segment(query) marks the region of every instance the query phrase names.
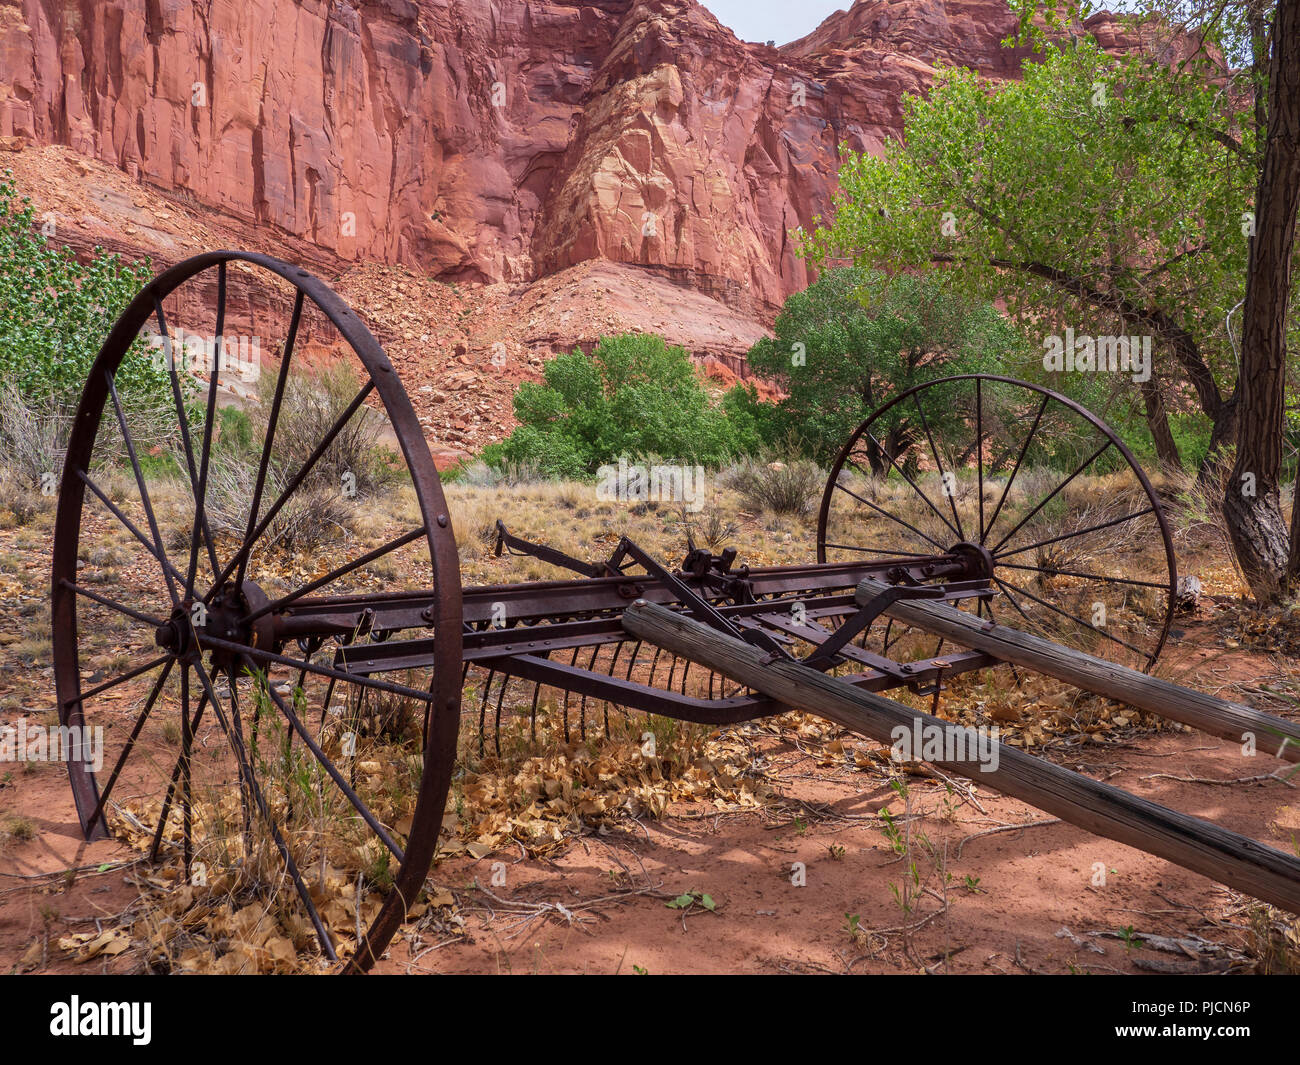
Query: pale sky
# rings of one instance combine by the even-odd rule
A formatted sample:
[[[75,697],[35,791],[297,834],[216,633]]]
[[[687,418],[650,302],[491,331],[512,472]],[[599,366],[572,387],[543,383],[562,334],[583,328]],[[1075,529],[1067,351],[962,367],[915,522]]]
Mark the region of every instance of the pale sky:
[[[838,10],[851,8],[853,0],[802,0],[794,4],[789,0],[702,0],[703,4],[725,25],[732,29],[742,41],[761,43],[772,39],[779,46],[807,35],[829,15]]]

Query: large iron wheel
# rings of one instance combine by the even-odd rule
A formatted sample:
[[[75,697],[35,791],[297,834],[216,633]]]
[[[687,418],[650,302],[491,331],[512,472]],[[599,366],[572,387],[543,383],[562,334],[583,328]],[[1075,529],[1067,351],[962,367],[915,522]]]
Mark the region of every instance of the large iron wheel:
[[[906,390],[874,412],[852,435],[834,462],[823,494],[818,523],[818,561],[957,555],[971,561],[999,594],[990,599],[962,601],[965,608],[1077,649],[1145,671],[1153,666],[1168,635],[1175,605],[1176,565],[1171,535],[1159,499],[1135,458],[1113,430],[1075,401],[1038,385],[994,375],[970,374],[929,381]],[[908,630],[883,625],[880,639],[891,648]]]
[[[346,971],[365,971],[380,956],[421,891],[434,857],[455,757],[460,705],[461,595],[456,546],[438,475],[409,399],[376,338],[337,295],[310,273],[268,256],[224,251],[201,254],[163,272],[138,295],[117,322],[94,363],[76,415],[61,482],[52,564],[52,645],[60,720],[63,725],[105,729],[102,768],[95,773],[84,748],[68,766],[79,819],[88,839],[116,832],[179,867],[190,884],[222,884],[241,905],[253,900],[297,934],[295,947],[316,950]],[[438,663],[431,676],[394,682],[340,671],[330,662],[337,643],[384,637],[362,631],[338,641],[278,639],[275,614],[303,594],[330,596],[410,587],[429,595]],[[312,529],[334,505],[333,492],[372,522],[397,523],[405,530],[365,552],[350,531],[325,550],[285,551],[293,529]],[[332,466],[360,432],[392,445],[373,475],[401,506],[380,520]],[[257,457],[237,468],[223,448],[222,392],[249,384],[251,356],[264,343],[260,403],[249,405],[253,435],[242,454]],[[144,355],[162,359],[172,398],[164,442],[133,413],[129,379]],[[317,403],[318,433],[303,432],[311,417],[288,412],[318,397],[295,372],[308,361],[356,387],[349,404]],[[183,368],[185,354],[201,353],[208,337],[206,383]],[[177,472],[163,489],[145,471],[170,457]],[[82,648],[107,634],[109,654],[86,655]],[[303,559],[325,556],[309,573]]]

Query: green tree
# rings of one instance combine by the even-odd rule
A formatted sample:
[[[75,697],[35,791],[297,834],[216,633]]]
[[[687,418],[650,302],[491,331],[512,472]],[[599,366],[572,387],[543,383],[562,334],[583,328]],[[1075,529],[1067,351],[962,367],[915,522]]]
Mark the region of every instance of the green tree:
[[[1042,336],[1072,324],[1080,333],[1152,336],[1158,359],[1151,380],[1133,389],[1162,458],[1176,459],[1166,413],[1192,404],[1209,425],[1211,452],[1237,443],[1242,404],[1243,331],[1255,315],[1246,314],[1248,263],[1258,258],[1253,237],[1265,135],[1257,113],[1223,85],[1221,60],[1210,45],[1184,61],[1171,61],[1168,28],[1146,25],[1147,46],[1121,57],[1106,53],[1085,35],[1052,43],[1039,33],[1042,61],[1025,64],[1022,80],[991,86],[967,70],[943,70],[929,98],[907,101],[904,142],[889,145],[885,158],[856,157],[843,168],[836,218],[806,242],[815,258],[848,256],[863,264],[907,267],[934,264],[947,268],[952,284],[966,293],[1003,300],[1010,313]],[[1272,479],[1263,508],[1277,518],[1274,468],[1280,470],[1280,404],[1260,411],[1277,450],[1254,464]],[[1249,547],[1250,533],[1235,540],[1248,577],[1261,571],[1261,553]],[[1278,344],[1268,357],[1254,364],[1276,394]],[[1280,325],[1286,312],[1273,287],[1268,312]],[[1277,583],[1251,577],[1257,594],[1269,599]],[[1270,54],[1268,41],[1247,40],[1246,53]],[[1271,259],[1291,260],[1291,244],[1283,251],[1270,236]],[[1028,16],[1043,13],[1043,5],[1026,0],[1016,5]],[[1262,562],[1277,575],[1277,551]],[[1285,216],[1286,201],[1271,213]],[[1274,221],[1269,233],[1285,236]]]
[[[781,387],[784,397],[772,407],[758,404],[754,389],[739,385],[728,398],[728,410],[747,413],[769,445],[794,440],[815,460],[827,464],[861,422],[899,392],[936,376],[979,371],[1022,375],[1033,366],[1023,337],[988,303],[948,291],[935,270],[888,277],[859,266],[827,270],[807,289],[788,298],[774,325],[775,338],[762,338],[748,353],[749,366]],[[869,454],[877,474],[913,442],[920,428],[910,407],[904,405],[890,412],[877,435],[883,451]],[[944,432],[943,411],[930,429]]]
[[[858,155],[843,168],[836,217],[808,242],[817,258],[847,254],[868,265],[948,267],[952,284],[968,294],[1005,301],[1009,314],[1040,333],[1058,333],[1067,324],[1090,334],[1150,333],[1191,386],[1219,441],[1230,440],[1234,426],[1225,389],[1232,390],[1236,366],[1223,321],[1243,297],[1247,244],[1242,231],[1243,205],[1249,201],[1251,171],[1238,155],[1212,138],[1189,136],[1185,124],[1168,120],[1172,110],[1191,125],[1227,126],[1212,88],[1193,89],[1179,83],[1180,74],[1142,79],[1087,38],[1026,65],[1023,79],[991,87],[969,70],[945,69],[928,98],[907,100],[904,142],[891,143],[884,158]]]
[[[652,456],[675,462],[716,466],[757,445],[757,438],[737,430],[721,406],[711,401],[686,351],[652,334],[626,334],[602,339],[590,356],[578,350],[556,357],[545,367],[543,383],[525,382],[514,395],[514,411],[521,425],[505,440],[484,450],[483,457],[490,464],[532,464],[551,477],[575,477],[594,473],[600,465],[620,458]]]
[[[91,365],[117,316],[153,274],[148,260],[128,265],[116,255],[95,254],[88,263],[81,263],[70,249],[56,245],[42,234],[31,201],[19,195],[9,171],[0,176],[0,382],[16,386],[24,401],[36,410],[68,410],[78,400]],[[153,397],[169,403],[167,373],[160,363],[150,359],[144,344],[136,345],[117,373],[117,385],[125,400]]]

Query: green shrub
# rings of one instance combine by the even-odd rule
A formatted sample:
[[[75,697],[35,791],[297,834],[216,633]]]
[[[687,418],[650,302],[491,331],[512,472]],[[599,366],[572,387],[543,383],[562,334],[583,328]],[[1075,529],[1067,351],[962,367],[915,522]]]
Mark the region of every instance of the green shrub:
[[[686,351],[650,334],[625,334],[602,339],[590,357],[578,350],[555,358],[547,365],[542,383],[525,382],[515,394],[514,407],[520,426],[509,438],[484,450],[483,459],[491,465],[535,466],[550,477],[570,478],[593,474],[600,465],[622,458],[655,454],[670,462],[717,466],[740,454],[757,439],[753,432],[732,424],[724,406],[711,402]]]
[[[15,384],[27,402],[41,404],[51,397],[64,405],[75,403],[84,386],[91,365],[116,318],[153,274],[148,260],[128,265],[116,255],[97,254],[83,265],[69,249],[52,245],[37,229],[38,220],[29,199],[19,197],[9,171],[0,176],[0,379]],[[146,344],[137,341],[118,371],[117,386],[124,399],[152,396],[170,403],[168,376],[160,360],[151,359]]]

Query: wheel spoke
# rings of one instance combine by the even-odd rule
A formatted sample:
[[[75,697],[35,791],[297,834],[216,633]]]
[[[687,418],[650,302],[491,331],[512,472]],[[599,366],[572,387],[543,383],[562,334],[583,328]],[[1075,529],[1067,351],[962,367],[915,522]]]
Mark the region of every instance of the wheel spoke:
[[[263,660],[306,670],[312,673],[341,680],[361,687],[417,699],[423,702],[431,702],[433,697],[429,693],[403,685],[382,681],[289,657],[242,644],[213,637],[205,637],[202,641],[205,646],[215,647]]]
[[[954,483],[952,490],[948,489],[945,473],[923,407],[918,399],[919,393],[914,392],[912,396],[913,402],[920,416],[921,421],[927,440],[944,488],[944,493],[948,500],[950,509],[956,524],[956,532],[960,541],[966,540],[962,524],[955,505],[955,472],[953,473]]]
[[[996,522],[1012,486],[1047,407],[1051,397],[1045,394],[1037,412],[1030,430],[1023,443],[1011,472],[993,512],[984,529],[981,539],[981,545],[986,544],[988,535]]]
[[[1056,575],[1086,579],[1100,582],[1153,588],[1161,590],[1168,590],[1169,584],[1129,578],[1124,578],[1086,572],[1056,568],[1045,568],[1007,562],[999,560],[999,566],[1014,569],[1040,573],[1048,576]]]
[[[1049,502],[1054,498],[1115,442],[1108,437],[1099,448],[1095,451],[1047,496],[1043,499],[1027,514],[1020,521],[991,551],[996,555],[1008,541]]]
[[[94,825],[101,818],[122,769],[137,740],[170,673],[175,659],[164,658],[165,668],[157,679],[138,716],[109,777],[102,791],[92,814],[87,820],[87,824]],[[118,682],[128,678],[123,676]]]
[[[270,462],[273,445],[297,334],[300,324],[305,295],[300,288],[297,292],[285,347],[281,357],[278,377],[270,411],[244,539],[244,546],[248,545],[253,537],[252,531],[257,520]],[[238,557],[239,565],[236,586],[242,585],[246,567],[246,556],[241,553]],[[222,584],[229,571],[229,565],[216,582],[218,587]]]
[[[272,836],[298,893],[306,908],[327,958],[336,962],[337,956],[332,941],[311,898],[290,850],[287,845],[257,780],[242,741],[227,721],[207,673],[199,660],[193,663],[197,676],[235,753],[244,782]]]
[[[187,595],[192,596],[197,569],[198,554],[197,541],[201,525],[205,532],[214,577],[218,575],[220,568],[206,514],[206,495],[211,452],[212,433],[216,410],[217,390],[224,350],[224,328],[226,309],[227,285],[226,263],[222,262],[218,268],[218,301],[213,358],[213,363],[209,368],[209,390],[206,410],[198,489],[196,493],[196,514],[191,536],[191,554],[188,572]]]
[[[184,754],[175,762],[160,811],[159,817],[150,851],[150,862],[156,862],[161,849],[162,839],[169,816],[183,768]],[[198,704],[189,727],[190,734],[195,735],[209,700],[205,692]]]
[[[372,379],[366,383],[282,492],[261,520],[250,538],[246,539],[235,558],[228,564],[214,587],[219,587],[238,563],[241,576],[245,570],[252,547],[263,534],[281,508],[319,460],[375,387]]]
[[[300,598],[313,592],[395,550],[399,549],[426,534],[426,526],[421,526],[399,538],[395,539],[340,567],[289,594],[263,606],[243,619],[247,623],[255,620],[271,612],[281,610]]]
[[[920,488],[905,472],[902,468],[873,435],[868,431],[866,435],[874,446],[878,448],[892,466],[924,502],[935,515],[955,534],[961,538],[957,528],[950,522],[943,515],[924,492]],[[861,473],[867,474],[857,463],[852,463]]]
[[[151,556],[155,557],[172,576],[184,586],[185,578],[165,557],[160,555],[157,549],[130,519],[114,504],[97,484],[82,470],[77,470],[77,475],[92,491],[110,511],[136,538],[145,548]]]
[[[854,492],[837,481],[835,487],[849,495],[872,510],[906,528],[932,545],[941,552],[945,550],[937,541],[903,519],[889,512]]]
[[[930,559],[934,558],[933,554],[929,553],[911,552],[900,550],[871,548],[853,545],[849,545],[832,542],[826,542],[824,547],[883,555],[887,557],[919,558]]]
[[[1149,658],[1149,653],[1121,639],[1083,619],[1069,613],[1044,600],[1018,585],[995,576],[994,580],[1001,586],[1005,588],[1009,586],[1028,598],[1051,611],[1138,654],[1144,658]]]
[[[197,560],[197,555],[200,532],[206,541],[214,576],[219,572],[211,531],[208,526],[194,456],[189,423],[181,390],[176,357],[160,299],[155,294],[154,301],[155,313],[164,342],[164,349],[168,357],[169,380],[180,429],[191,491],[195,500],[195,518],[191,541],[189,577],[185,586],[186,597],[191,594]],[[215,406],[215,397],[217,374],[214,368],[210,379],[209,396],[209,412],[205,434],[205,453],[207,448],[211,425],[211,408]]]
[[[157,628],[164,626],[163,621],[155,617],[135,610],[105,596],[99,594],[63,578],[60,583],[76,593],[124,615]]]
[[[169,655],[163,655],[122,675],[82,693],[76,697],[65,702],[64,706],[71,706],[84,701],[134,678],[155,668],[159,665],[171,660]]]
[[[1109,528],[1156,512],[1154,507],[1148,507],[1139,511],[1124,515],[1118,518],[1082,529],[1062,534],[994,555],[995,559],[1000,561],[1011,556],[1041,547]]]
[[[170,570],[159,529],[135,450],[127,425],[123,409],[115,385],[113,374],[105,370],[105,376],[116,416],[132,468],[155,547],[155,555],[162,563],[164,576],[174,607],[180,607],[180,599],[171,579]]]
[[[400,863],[405,860],[403,852],[392,839],[388,831],[348,783],[314,740],[297,715],[268,681],[266,689],[295,732],[300,736],[317,761],[343,793],[350,803],[365,822]]]

